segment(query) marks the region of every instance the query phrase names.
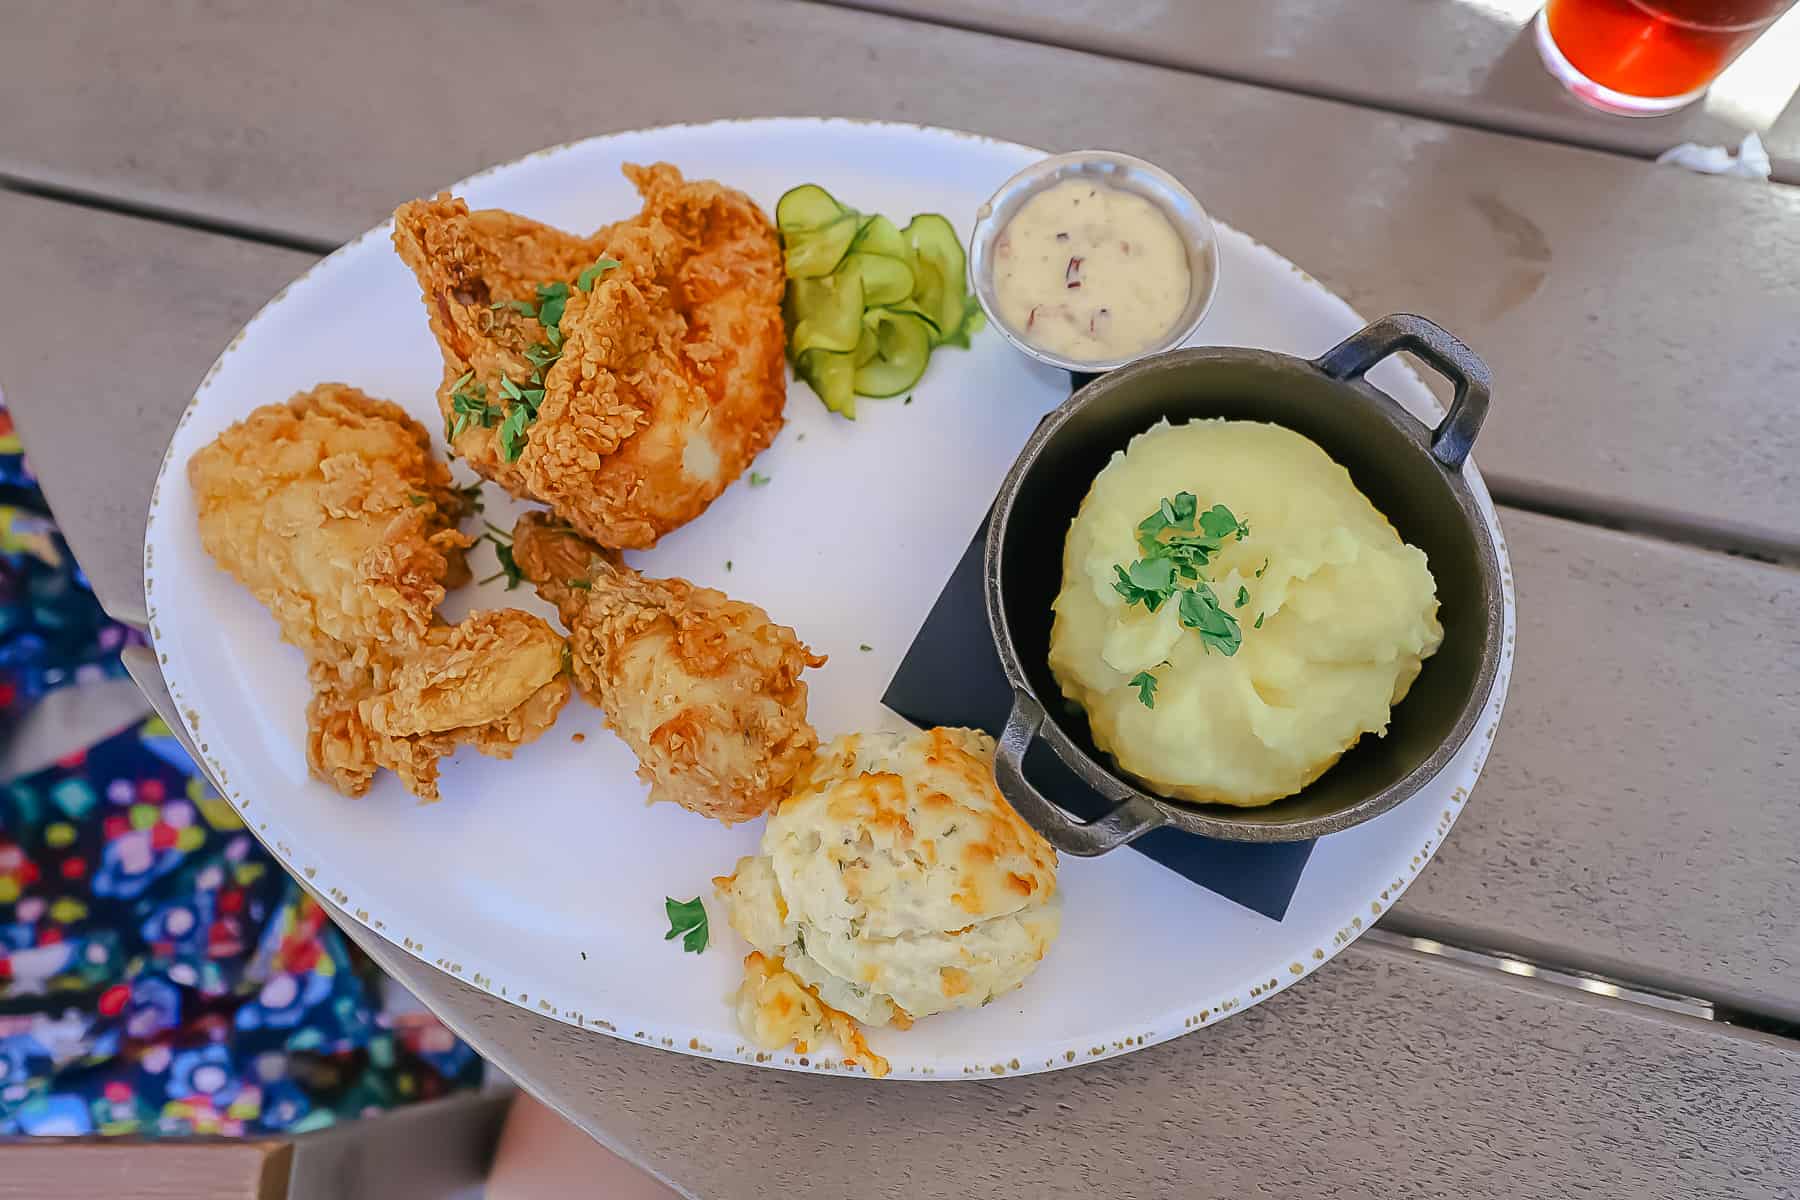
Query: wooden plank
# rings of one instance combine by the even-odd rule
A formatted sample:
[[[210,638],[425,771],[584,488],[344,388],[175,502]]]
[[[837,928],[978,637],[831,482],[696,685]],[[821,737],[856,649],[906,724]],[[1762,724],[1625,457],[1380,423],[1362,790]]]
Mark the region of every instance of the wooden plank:
[[[102,1196],[116,1200],[287,1200],[292,1144],[286,1141],[207,1141],[65,1140],[48,1138],[0,1143],[0,1196],[20,1200],[87,1200]]]
[[[677,1056],[559,1025],[455,981],[385,944],[368,948],[519,1083],[612,1150],[690,1196],[983,1197],[999,1200],[1197,1195],[1308,1198],[1443,1196],[1474,1200],[1586,1195],[1682,1200],[1697,1196],[1790,1197],[1800,1190],[1800,1160],[1774,1150],[1800,1141],[1800,1049],[1795,1043],[1364,942],[1292,989],[1210,1030],[1069,1072],[946,1085],[795,1076]]]
[[[294,1139],[290,1187],[292,1200],[443,1200],[480,1193],[512,1098],[510,1092],[465,1092],[397,1108],[307,1134]]]
[[[1674,114],[1649,120],[1611,116],[1577,103],[1543,68],[1530,28],[1541,0],[1482,0],[1428,4],[1409,0],[1361,0],[1352,6],[1329,0],[1252,0],[1200,5],[1151,0],[1097,6],[1086,0],[826,0],[833,3],[1195,71],[1449,121],[1650,158],[1681,142],[1736,145],[1746,131],[1757,130],[1774,160],[1776,180],[1800,184],[1800,110],[1791,63],[1800,52],[1800,12],[1789,14],[1721,77],[1704,100]]]
[[[91,577],[101,603],[119,618],[145,623],[141,566],[144,523],[163,449],[198,381],[231,337],[277,290],[311,264],[314,256],[0,192],[0,261],[6,262],[12,287],[4,303],[8,319],[17,311],[27,322],[0,332],[0,393],[12,410],[49,503]],[[52,296],[77,307],[60,315],[43,308]]]
[[[1513,560],[1520,621],[1508,707],[1481,783],[1433,864],[1404,896],[1392,924],[1447,941],[1512,950],[1800,1021],[1800,863],[1793,827],[1793,765],[1800,733],[1800,572],[1508,510],[1502,515]]]
[[[604,14],[574,0],[546,0],[524,18],[507,6],[237,4],[109,10],[102,20],[72,4],[35,0],[12,15],[35,36],[0,42],[0,170],[332,243],[380,219],[398,201],[541,145],[609,130],[749,114],[819,112],[950,125],[1057,149],[1104,144],[1150,156],[1190,181],[1219,216],[1267,241],[1367,312],[1422,311],[1462,334],[1488,358],[1501,384],[1479,458],[1502,493],[1532,507],[1584,511],[1767,551],[1800,553],[1800,407],[1791,402],[1800,349],[1800,190],[1704,178],[1596,153],[1390,115],[1261,88],[867,13],[773,0],[616,2]],[[474,63],[530,63],[518,72],[483,70],[467,89],[456,84]],[[87,336],[81,322],[67,322],[66,343]]]
[[[1476,941],[1545,940],[1563,957],[1590,958],[1786,1013],[1795,1003],[1800,930],[1779,915],[1800,909],[1800,879],[1783,825],[1797,717],[1795,626],[1799,573],[1507,510],[1521,611],[1517,676],[1489,773],[1441,857],[1399,910],[1410,920],[1449,922]],[[28,198],[0,195],[0,261],[13,262],[17,287],[0,320],[0,363],[34,363],[7,392],[61,521],[104,597],[137,595],[142,517],[157,459],[192,386],[249,304],[307,261],[304,255]],[[107,264],[109,338],[34,358],[34,348],[61,338],[62,314],[83,302],[84,258]]]
[[[345,932],[494,1063],[609,1149],[687,1195],[1062,1197],[1265,1193],[1299,1198],[1439,1194],[1474,1200],[1525,1195],[1790,1196],[1800,1179],[1793,1157],[1766,1152],[1800,1137],[1800,1045],[1361,941],[1305,982],[1220,1026],[1070,1073],[964,1083],[875,1085],[848,1078],[794,1077],[681,1057],[558,1024],[438,972],[350,921]],[[130,665],[165,714],[173,706],[146,653]],[[1659,1130],[1648,1142],[1642,1133],[1646,1113]]]

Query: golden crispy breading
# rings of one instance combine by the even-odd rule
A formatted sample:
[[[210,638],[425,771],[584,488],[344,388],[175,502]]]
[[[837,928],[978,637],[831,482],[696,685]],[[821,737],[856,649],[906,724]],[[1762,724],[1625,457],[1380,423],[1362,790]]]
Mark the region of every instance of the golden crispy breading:
[[[497,381],[502,377],[530,387],[535,365],[525,352],[549,339],[540,320],[511,307],[512,302],[535,304],[538,286],[560,281],[566,285],[599,257],[599,244],[499,209],[471,212],[464,201],[444,193],[429,201],[408,202],[395,211],[393,241],[400,256],[416,274],[445,366],[437,397],[449,430],[458,416],[453,398],[465,376],[464,393],[502,409],[505,400]],[[521,496],[533,496],[523,464],[505,461],[498,438],[498,421],[468,420],[450,444],[475,470]],[[603,440],[594,453],[609,453],[642,422],[643,403],[632,393],[610,404],[618,390],[609,376],[582,390],[607,392],[583,411],[610,407],[613,413],[594,431]],[[545,375],[546,403],[556,391],[551,421],[585,424],[570,408],[569,393],[585,371],[580,358],[573,355],[568,366]],[[623,368],[588,346],[588,367]]]
[[[453,527],[465,508],[445,466],[430,455],[428,434],[398,407],[342,385],[327,383],[282,405],[265,405],[195,454],[188,467],[199,510],[202,541],[211,555],[274,612],[285,638],[306,652],[314,695],[308,710],[308,761],[315,773],[349,796],[363,794],[380,766],[393,770],[421,798],[436,799],[437,760],[463,742],[500,758],[546,730],[569,694],[562,638],[539,617],[516,611],[477,613],[453,627],[435,616],[447,584],[467,575],[462,552],[471,540]]]
[[[316,773],[350,796],[365,792],[377,766],[395,771],[409,789],[426,800],[437,799],[438,759],[465,743],[502,760],[549,729],[568,697],[571,685],[563,663],[566,642],[542,619],[515,609],[474,613],[457,625],[436,624],[404,657],[390,657],[379,651],[346,682],[340,669],[325,665],[314,671],[315,695],[309,714],[308,759]]]
[[[803,669],[824,665],[788,627],[777,625],[761,609],[679,579],[649,579],[620,563],[617,558],[539,514],[527,514],[515,529],[514,557],[521,571],[558,610],[570,631],[575,681],[640,760],[639,776],[651,786],[651,800],[668,800],[728,824],[756,817],[776,804],[806,767],[818,740],[806,717],[807,686],[800,678]]]
[[[780,244],[767,217],[743,194],[708,181],[685,182],[674,167],[625,168],[646,199],[643,211],[585,240],[496,210],[471,213],[463,202],[445,195],[404,205],[395,214],[394,245],[416,276],[445,363],[438,399],[451,428],[458,422],[457,393],[491,408],[485,421],[464,419],[452,442],[476,470],[519,495],[541,500],[592,540],[612,548],[643,548],[703,511],[778,433],[785,396],[784,339],[780,305],[785,280]],[[502,377],[521,390],[534,388],[536,346],[561,351],[541,375],[542,396],[513,462],[500,441],[500,421],[520,401],[505,399]],[[541,284],[573,284],[584,269],[603,256],[619,262],[586,291],[571,287],[556,332],[507,302],[534,302]]]
[[[201,540],[208,553],[273,612],[286,639],[311,655],[338,652],[339,643],[414,638],[427,628],[470,539],[454,529],[465,508],[446,466],[431,456],[429,434],[398,407],[341,384],[327,383],[284,403],[262,407],[192,456],[187,471],[197,502]]]
[[[371,729],[384,736],[401,737],[503,723],[515,707],[563,674],[565,642],[543,620],[519,610],[476,611],[458,625],[438,625],[427,632],[421,647],[401,658],[382,680],[382,693],[360,703],[359,711]]]
[[[770,444],[781,427],[786,392],[785,335],[780,308],[785,282],[784,258],[772,223],[745,194],[711,181],[685,181],[676,167],[662,162],[649,167],[628,165],[623,169],[645,199],[642,212],[597,234],[614,258],[627,259],[632,238],[646,238],[657,248],[651,262],[654,279],[681,322],[664,321],[647,386],[655,398],[649,429],[627,444],[616,462],[606,463],[598,486],[614,493],[608,524],[619,527],[619,538],[597,538],[602,544],[634,549],[653,545],[656,537],[698,516]],[[576,512],[566,516],[579,530],[590,531]]]

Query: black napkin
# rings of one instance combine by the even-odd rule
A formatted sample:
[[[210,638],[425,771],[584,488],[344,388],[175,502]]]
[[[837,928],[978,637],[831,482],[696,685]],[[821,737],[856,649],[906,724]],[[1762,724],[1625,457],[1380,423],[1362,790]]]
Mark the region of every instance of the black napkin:
[[[1010,711],[1012,694],[991,639],[985,608],[982,561],[987,525],[984,520],[908,651],[882,698],[888,707],[919,726],[973,726],[998,737]],[[1282,920],[1313,847],[1313,841],[1267,844],[1222,841],[1162,828],[1145,835],[1128,846],[1199,885],[1275,921]],[[1108,805],[1039,740],[1027,755],[1025,765],[1028,776],[1051,801],[1086,820],[1101,814]]]

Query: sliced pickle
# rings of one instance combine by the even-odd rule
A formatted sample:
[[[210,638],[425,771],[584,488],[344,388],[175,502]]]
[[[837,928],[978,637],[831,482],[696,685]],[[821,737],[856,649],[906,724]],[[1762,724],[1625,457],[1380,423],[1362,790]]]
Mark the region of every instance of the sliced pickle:
[[[788,190],[778,201],[776,211],[776,227],[784,234],[809,232],[824,228],[849,212],[824,189],[814,184],[805,184]]]
[[[893,396],[912,388],[924,374],[932,349],[942,344],[968,348],[971,334],[983,325],[979,307],[968,293],[964,251],[952,225],[938,213],[917,214],[903,230],[881,214],[865,216],[844,205],[821,186],[808,184],[788,190],[777,203],[776,223],[783,239],[788,284],[782,307],[789,332],[788,350],[798,376],[811,386],[829,410],[854,419],[856,395]]]
[[[853,353],[840,353],[814,349],[801,354],[796,361],[796,374],[808,383],[829,410],[854,420],[856,415],[854,376],[856,371]]]
[[[861,333],[865,302],[860,274],[840,272],[821,278],[803,278],[791,280],[788,286],[787,306],[792,323],[789,351],[795,358],[811,350],[849,352],[854,350]]]
[[[876,254],[904,261],[912,256],[899,228],[885,215],[875,214],[864,219],[851,248],[853,252]]]
[[[914,288],[914,275],[906,262],[899,258],[854,250],[846,256],[837,274],[857,274],[862,282],[864,304],[871,308],[885,306],[903,301],[910,296]]]
[[[832,273],[845,256],[859,226],[859,219],[855,213],[847,213],[819,229],[784,234],[787,276],[794,279],[823,277]]]
[[[914,217],[901,233],[914,257],[915,286],[907,308],[927,318],[937,329],[936,343],[946,341],[957,334],[965,318],[966,262],[962,246],[949,222],[939,214],[925,213]]]
[[[912,387],[924,373],[930,356],[932,335],[929,325],[914,314],[876,307],[863,315],[863,333],[853,357],[854,370],[853,383],[855,392],[873,397],[893,396]]]

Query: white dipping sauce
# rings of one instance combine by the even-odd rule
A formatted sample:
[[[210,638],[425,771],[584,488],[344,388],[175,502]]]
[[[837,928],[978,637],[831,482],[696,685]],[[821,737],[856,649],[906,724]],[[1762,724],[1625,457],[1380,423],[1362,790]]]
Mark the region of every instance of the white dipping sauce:
[[[1068,359],[1095,361],[1120,359],[1159,343],[1186,309],[1192,283],[1185,244],[1164,212],[1147,197],[1081,177],[1061,181],[1028,199],[1002,230],[994,245],[995,296],[1000,314],[1026,341]]]

